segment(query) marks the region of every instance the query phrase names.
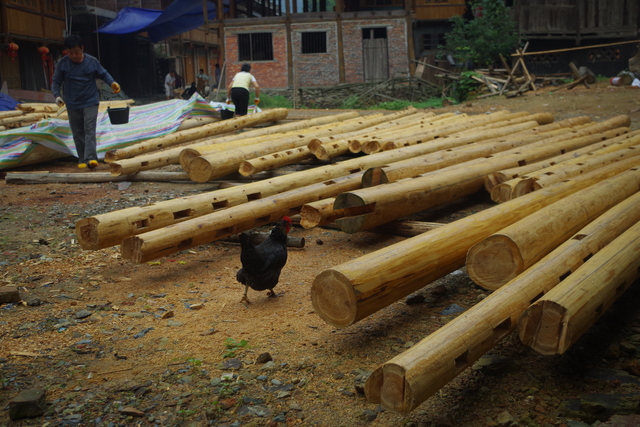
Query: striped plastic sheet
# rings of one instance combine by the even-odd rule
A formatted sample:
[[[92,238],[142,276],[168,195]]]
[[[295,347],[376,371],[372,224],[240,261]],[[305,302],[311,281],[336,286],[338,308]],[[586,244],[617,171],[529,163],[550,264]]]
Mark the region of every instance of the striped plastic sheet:
[[[127,146],[145,140],[169,134],[175,131],[186,118],[211,115],[217,110],[207,103],[201,96],[196,93],[188,100],[177,99],[139,106],[131,106],[128,124],[112,125],[106,111],[98,114],[97,129],[96,133],[98,157],[102,159],[107,151]],[[76,151],[68,121],[54,118],[39,121],[28,127],[12,129],[0,132],[0,170],[10,168],[18,164],[33,151],[37,143],[70,156],[77,156]]]

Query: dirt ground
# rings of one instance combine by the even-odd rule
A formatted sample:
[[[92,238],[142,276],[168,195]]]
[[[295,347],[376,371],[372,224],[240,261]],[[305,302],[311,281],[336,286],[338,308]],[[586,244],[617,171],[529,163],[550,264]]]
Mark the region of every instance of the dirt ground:
[[[265,292],[249,291],[250,306],[240,303],[243,289],[235,279],[241,249],[237,243],[215,242],[141,265],[121,259],[118,246],[98,251],[82,251],[76,240],[74,224],[79,218],[215,189],[211,184],[163,183],[44,184],[14,185],[0,184],[0,286],[18,286],[24,304],[0,304],[0,425],[43,426],[74,425],[125,426],[141,425],[174,426],[358,426],[585,426],[606,420],[611,414],[599,407],[583,418],[567,410],[568,403],[595,394],[640,396],[635,345],[640,345],[640,312],[632,302],[639,295],[634,287],[565,356],[543,357],[520,344],[515,333],[494,348],[483,364],[464,372],[410,414],[398,414],[368,402],[360,391],[367,374],[457,316],[442,314],[453,303],[467,310],[488,294],[470,281],[463,268],[415,293],[425,300],[413,305],[405,298],[346,329],[330,327],[315,313],[310,300],[310,286],[321,271],[404,239],[403,237],[367,232],[349,235],[333,229],[292,229],[291,236],[306,238],[305,248],[289,250],[289,259],[276,290],[278,298],[267,298]],[[510,99],[494,97],[436,110],[478,114],[497,110],[551,112],[557,120],[586,114],[598,122],[620,114],[630,115],[633,129],[640,129],[640,91],[601,83],[591,87],[553,92],[549,89]],[[486,194],[479,194],[456,203],[416,215],[412,219],[448,223],[492,205]],[[22,390],[46,388],[46,415],[19,421],[10,421],[8,402]],[[21,169],[76,173],[77,169],[69,159]],[[626,377],[597,376],[595,372],[626,372]]]

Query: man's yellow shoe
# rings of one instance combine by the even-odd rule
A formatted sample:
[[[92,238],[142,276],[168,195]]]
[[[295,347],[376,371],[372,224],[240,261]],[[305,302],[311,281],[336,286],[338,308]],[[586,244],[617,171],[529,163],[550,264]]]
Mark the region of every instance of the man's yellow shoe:
[[[99,166],[97,165],[99,164],[98,161],[94,160],[90,160],[88,165],[89,169],[94,169]]]
[[[78,166],[79,169],[83,169],[87,168],[87,164],[85,163],[79,163]]]

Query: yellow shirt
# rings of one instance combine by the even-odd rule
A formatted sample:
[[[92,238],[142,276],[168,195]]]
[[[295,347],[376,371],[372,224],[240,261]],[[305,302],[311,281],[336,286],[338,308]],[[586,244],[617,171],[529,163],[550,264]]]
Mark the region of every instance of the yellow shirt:
[[[249,90],[250,84],[256,81],[255,77],[251,74],[247,72],[242,71],[242,72],[237,73],[234,77],[232,81],[232,88],[239,87],[245,88],[245,89]]]

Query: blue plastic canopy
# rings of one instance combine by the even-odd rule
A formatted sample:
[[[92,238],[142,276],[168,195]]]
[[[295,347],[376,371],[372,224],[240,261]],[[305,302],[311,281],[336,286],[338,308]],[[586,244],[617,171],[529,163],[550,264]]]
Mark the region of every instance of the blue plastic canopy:
[[[150,39],[154,43],[199,27],[204,24],[202,0],[176,0],[164,10],[147,9],[128,7],[122,9],[114,19],[99,28],[97,32],[113,34],[125,34],[146,31]],[[216,4],[206,1],[208,19],[216,19]],[[228,4],[228,0],[224,0],[224,4]]]

